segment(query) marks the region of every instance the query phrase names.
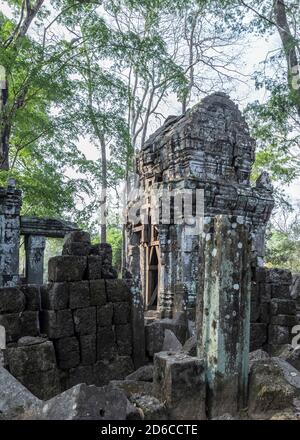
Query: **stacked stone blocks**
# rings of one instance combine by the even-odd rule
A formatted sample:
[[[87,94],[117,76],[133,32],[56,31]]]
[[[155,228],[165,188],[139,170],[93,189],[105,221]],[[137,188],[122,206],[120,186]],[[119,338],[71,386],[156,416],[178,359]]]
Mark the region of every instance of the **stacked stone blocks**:
[[[263,348],[273,354],[284,344],[290,344],[292,340],[292,328],[297,325],[296,310],[296,302],[292,299],[290,290],[292,283],[292,276],[290,271],[281,269],[256,268],[255,280],[252,284],[251,313],[251,343],[250,349],[254,350],[259,348]]]
[[[132,352],[131,303],[130,291],[125,281],[117,278],[117,274],[112,265],[111,247],[106,244],[91,246],[89,235],[81,231],[77,231],[70,234],[65,241],[63,255],[49,259],[49,282],[44,285],[26,285],[18,287],[0,289],[0,325],[5,326],[7,347],[5,354],[6,366],[24,385],[41,398],[49,398],[63,390],[82,382],[89,384],[103,385],[114,379],[122,379],[133,371]]]

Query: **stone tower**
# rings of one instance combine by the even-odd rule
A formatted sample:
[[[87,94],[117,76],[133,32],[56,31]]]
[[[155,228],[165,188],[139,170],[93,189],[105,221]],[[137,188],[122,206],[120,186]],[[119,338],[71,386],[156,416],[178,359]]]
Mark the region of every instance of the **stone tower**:
[[[164,125],[151,136],[138,154],[136,164],[139,192],[128,204],[128,212],[138,213],[134,220],[128,215],[127,233],[128,251],[128,270],[132,273],[135,283],[142,291],[145,309],[156,309],[161,317],[171,317],[175,310],[185,308],[192,311],[195,305],[199,270],[201,266],[200,245],[202,234],[195,230],[194,234],[190,232],[190,226],[184,217],[181,223],[174,220],[179,216],[173,204],[177,194],[187,191],[190,196],[192,215],[197,218],[200,214],[197,205],[203,193],[203,222],[219,214],[243,216],[251,227],[252,235],[253,265],[261,265],[263,260],[265,228],[270,216],[273,206],[272,188],[266,174],[262,175],[253,187],[250,182],[251,168],[255,158],[255,141],[251,138],[247,124],[237,106],[224,93],[213,93],[183,115],[168,117]],[[157,193],[165,192],[170,194],[170,222],[163,221],[163,207]],[[183,200],[183,211],[187,203]]]

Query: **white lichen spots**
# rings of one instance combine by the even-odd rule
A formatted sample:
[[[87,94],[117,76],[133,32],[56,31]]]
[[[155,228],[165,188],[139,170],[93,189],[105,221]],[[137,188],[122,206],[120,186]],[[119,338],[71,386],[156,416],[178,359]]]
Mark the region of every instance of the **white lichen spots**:
[[[236,317],[237,314],[236,311],[233,311],[232,314],[233,317]]]
[[[238,244],[238,248],[241,249],[242,249],[243,245],[240,241]]]
[[[239,284],[234,284],[233,287],[234,290],[239,290],[240,287]]]
[[[230,315],[227,314],[225,317],[226,320],[229,320],[230,319]]]
[[[203,223],[205,224],[209,224],[211,221],[211,217],[204,217]]]
[[[202,238],[205,239],[206,237],[206,233],[204,231],[202,234]]]
[[[212,254],[212,255],[214,258],[217,254],[217,248],[214,248],[211,254]]]
[[[235,223],[231,223],[233,224],[231,225],[233,229],[237,228],[237,223],[233,222]]]
[[[244,217],[242,216],[238,216],[237,219],[237,223],[240,224],[244,224]]]
[[[207,234],[206,235],[206,241],[210,241],[211,239],[211,234],[209,233]]]

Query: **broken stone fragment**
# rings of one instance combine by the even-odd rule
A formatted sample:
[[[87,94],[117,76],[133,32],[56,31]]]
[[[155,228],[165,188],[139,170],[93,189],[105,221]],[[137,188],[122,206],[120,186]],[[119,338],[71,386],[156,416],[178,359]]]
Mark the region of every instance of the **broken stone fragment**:
[[[149,364],[141,367],[126,377],[126,380],[143,381],[148,382],[152,382],[153,380],[153,364]]]
[[[79,384],[48,401],[44,405],[41,412],[41,418],[48,420],[125,420],[127,412],[127,399],[124,393],[118,389],[110,386],[106,386],[99,388],[93,385],[89,386],[85,384]]]
[[[0,367],[0,413],[2,417],[8,420],[20,417],[21,418],[23,414],[29,411],[35,412],[43,403],[35,396],[4,368]]]
[[[266,360],[270,358],[269,354],[265,351],[261,349],[258,349],[249,353],[249,369],[251,369],[252,365],[256,362],[262,360]]]
[[[292,345],[288,344],[282,347],[276,354],[279,358],[283,359],[299,371],[300,371],[300,347],[295,348],[294,349]]]
[[[165,331],[164,341],[163,344],[162,351],[179,352],[181,349],[182,351],[182,345],[171,330],[167,329]]]
[[[183,347],[183,350],[187,355],[192,356],[197,356],[197,343],[196,336],[192,336],[192,337],[188,339],[185,343]]]
[[[133,394],[130,398],[130,401],[138,408],[139,408],[142,414],[142,418],[145,420],[169,420],[167,408],[164,403],[160,401],[156,398],[150,395]]]
[[[295,398],[299,397],[300,393],[300,373],[284,360],[277,358],[271,358],[264,360],[254,362],[250,370],[249,383],[249,398],[248,402],[250,415],[255,418],[265,418],[281,410],[285,410],[293,407],[293,402]]]
[[[161,402],[165,402],[171,418],[178,420],[201,420],[206,419],[205,401],[206,397],[206,386],[204,374],[204,361],[198,358],[188,356],[182,353],[171,354],[167,352],[161,352],[154,355],[154,378],[153,382],[154,388],[154,394]]]

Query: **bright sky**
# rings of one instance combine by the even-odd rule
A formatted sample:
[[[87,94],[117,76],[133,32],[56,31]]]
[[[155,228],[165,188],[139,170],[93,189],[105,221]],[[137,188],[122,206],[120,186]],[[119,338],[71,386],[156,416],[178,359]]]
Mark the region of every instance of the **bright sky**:
[[[240,60],[242,67],[242,73],[245,75],[249,75],[258,68],[260,62],[264,60],[270,50],[274,50],[280,46],[279,36],[275,35],[263,42],[261,38],[250,36],[247,45],[246,55]],[[263,90],[257,91],[255,89],[254,83],[251,79],[247,79],[247,84],[239,84],[235,91],[231,92],[231,97],[238,102],[241,109],[249,102],[253,102],[256,98],[262,101],[266,98]],[[80,138],[79,147],[89,160],[93,160],[99,158],[99,152],[95,146],[90,143],[86,138]],[[170,95],[167,102],[159,110],[166,116],[170,114],[180,114],[181,110],[180,106],[176,100],[175,96]],[[300,200],[300,180],[299,180],[286,189],[286,191],[292,199],[293,201]],[[6,14],[11,15],[7,6],[3,0],[0,0],[0,10]],[[157,127],[157,125],[152,125],[148,134],[148,137]]]

